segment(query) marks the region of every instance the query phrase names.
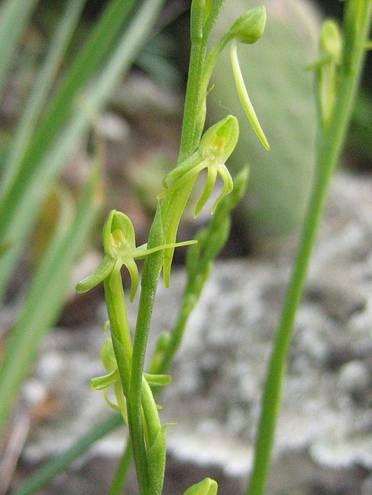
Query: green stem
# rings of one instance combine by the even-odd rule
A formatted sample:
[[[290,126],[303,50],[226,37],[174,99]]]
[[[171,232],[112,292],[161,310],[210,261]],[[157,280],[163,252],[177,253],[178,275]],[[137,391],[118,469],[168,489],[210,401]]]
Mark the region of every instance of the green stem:
[[[146,495],[149,493],[148,478],[148,472],[146,458],[146,450],[144,440],[144,428],[142,418],[141,404],[142,394],[142,385],[144,366],[144,362],[147,345],[155,294],[162,263],[162,252],[157,252],[147,257],[145,261],[141,282],[141,293],[136,328],[133,351],[130,388],[128,398],[128,416],[129,426],[140,491],[140,495]],[[163,236],[160,207],[158,207],[153,224],[150,230],[148,244],[149,248],[161,245]]]
[[[199,142],[204,125],[205,119],[205,111],[203,110],[205,101],[205,64],[207,49],[205,40],[199,38],[192,41],[189,69],[184,108],[181,138],[181,142],[179,156],[179,163],[190,157],[195,150]]]
[[[255,449],[255,455],[253,468],[247,492],[248,495],[263,495],[265,492],[278,416],[280,411],[283,383],[286,369],[288,353],[294,330],[295,317],[301,300],[304,286],[313,248],[324,209],[331,179],[341,153],[357,90],[364,57],[364,44],[369,30],[371,11],[371,4],[366,5],[362,24],[355,32],[356,39],[349,43],[353,53],[347,53],[350,63],[344,65],[340,79],[340,88],[333,116],[328,128],[324,130],[320,140],[317,174],[313,188],[306,216],[302,235],[294,267],[283,306],[281,319],[277,331],[267,371]]]
[[[189,317],[198,299],[192,294],[190,296],[186,295],[180,312],[175,325],[171,333],[171,338],[162,358],[158,366],[158,369],[154,370],[154,373],[166,373],[170,368],[172,364],[174,358],[182,342],[188,320]]]
[[[146,451],[143,439],[143,428],[141,410],[141,401],[142,379],[144,368],[144,362],[156,290],[162,262],[162,253],[155,253],[146,258],[142,276],[142,286],[137,321],[133,352],[133,357],[131,375],[131,383],[128,404],[128,413],[129,427],[133,446],[133,450],[141,494],[146,495],[148,475],[146,463]],[[203,81],[206,52],[206,40],[199,38],[193,39],[190,60],[189,74],[184,107],[184,114],[179,157],[179,162],[191,155],[199,142],[204,122],[204,114],[200,115],[200,106],[204,101],[205,94]],[[149,236],[148,247],[152,248],[160,244],[163,238],[160,207],[159,205]]]
[[[125,296],[122,284],[120,269],[115,268],[111,274],[104,282],[105,293],[105,297],[110,324],[111,336],[116,359],[118,365],[120,380],[122,384],[124,394],[126,397],[130,386],[130,379],[132,352],[132,348],[130,332],[125,303]]]
[[[69,465],[83,454],[95,443],[102,438],[122,425],[122,419],[120,415],[113,415],[108,419],[93,428],[76,443],[60,455],[43,466],[16,491],[14,495],[31,495],[37,492],[57,475],[65,470]]]

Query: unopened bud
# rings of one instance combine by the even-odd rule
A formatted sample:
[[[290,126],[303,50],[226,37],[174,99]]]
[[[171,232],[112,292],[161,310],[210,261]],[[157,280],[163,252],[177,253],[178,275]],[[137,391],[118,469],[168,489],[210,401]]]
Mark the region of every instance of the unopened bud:
[[[264,6],[258,7],[248,11],[243,15],[237,19],[231,27],[229,32],[231,37],[242,43],[253,44],[261,38],[264,32],[266,23],[266,10]]]
[[[342,36],[338,25],[335,21],[329,20],[325,21],[322,27],[320,38],[320,48],[323,53],[331,58],[334,62],[339,63],[341,59],[342,53]]]
[[[218,487],[217,483],[213,480],[209,478],[207,478],[202,481],[201,482],[194,485],[187,490],[184,494],[185,495],[216,495],[217,493]]]

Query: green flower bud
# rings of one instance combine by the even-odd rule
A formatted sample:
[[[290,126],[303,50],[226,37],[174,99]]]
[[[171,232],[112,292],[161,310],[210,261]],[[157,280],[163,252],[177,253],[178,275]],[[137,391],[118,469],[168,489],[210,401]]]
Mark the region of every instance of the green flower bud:
[[[322,27],[320,38],[320,48],[322,53],[327,56],[333,61],[340,64],[342,53],[343,46],[342,40],[342,36],[338,25],[335,21],[329,20],[325,21]]]
[[[231,27],[229,33],[230,37],[235,39],[242,43],[249,44],[253,44],[261,38],[264,32],[266,23],[266,10],[264,6],[261,6],[250,10],[236,20]]]
[[[239,136],[239,124],[237,118],[231,115],[229,115],[209,128],[204,134],[201,140],[199,149],[201,156],[204,160],[208,160],[214,163],[225,163],[235,149]]]
[[[184,495],[216,495],[217,493],[218,487],[217,483],[213,480],[209,478],[207,478],[202,481],[194,485],[185,491]]]

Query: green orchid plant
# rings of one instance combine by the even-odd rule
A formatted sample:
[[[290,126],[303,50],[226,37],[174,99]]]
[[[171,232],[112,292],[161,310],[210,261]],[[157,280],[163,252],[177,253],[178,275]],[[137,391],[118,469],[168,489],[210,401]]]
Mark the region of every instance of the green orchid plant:
[[[168,385],[171,381],[170,376],[163,373],[144,373],[143,366],[153,302],[158,278],[162,270],[165,287],[169,287],[172,262],[175,248],[194,244],[198,241],[176,242],[179,226],[200,174],[205,171],[206,177],[204,188],[195,205],[194,214],[198,216],[212,197],[218,177],[222,180],[222,189],[210,209],[213,216],[233,190],[234,183],[226,164],[236,146],[239,136],[239,125],[236,116],[229,115],[210,127],[203,133],[206,115],[206,102],[210,80],[219,56],[228,42],[232,41],[231,60],[238,95],[252,128],[267,150],[269,145],[248,95],[239,67],[236,42],[254,43],[263,35],[266,19],[265,7],[253,9],[235,22],[225,36],[209,51],[207,47],[207,41],[222,2],[193,0],[191,15],[191,30],[193,43],[197,46],[201,43],[202,58],[199,65],[192,59],[190,63],[190,84],[186,98],[184,124],[181,141],[180,158],[177,167],[163,179],[163,189],[158,196],[158,206],[147,244],[136,246],[134,226],[128,216],[115,210],[111,211],[103,228],[104,257],[97,269],[77,285],[77,292],[84,293],[103,283],[109,321],[106,327],[109,334],[101,350],[101,358],[106,374],[92,379],[91,384],[94,389],[103,390],[105,399],[109,406],[120,413],[129,430],[141,495],[162,495],[166,452],[165,426],[161,424],[154,394],[159,386]],[[121,270],[124,266],[130,277],[129,300],[134,301],[139,285],[140,278],[137,263],[139,259],[146,259],[141,282],[142,287],[136,332],[133,338],[128,319]],[[186,490],[185,495],[216,495],[218,483],[208,478]],[[158,343],[154,357],[160,362],[167,353],[172,339],[170,335],[163,336]],[[192,89],[193,74],[200,79],[195,88],[194,100],[190,106],[190,93]],[[229,227],[229,222],[224,221],[223,225],[212,227],[219,232],[222,226],[224,233]],[[154,359],[150,371],[157,371]],[[241,177],[247,179],[246,171]],[[223,212],[228,211],[224,205]]]
[[[213,214],[222,198],[231,192],[233,185],[230,173],[225,165],[226,161],[235,149],[239,136],[239,123],[235,116],[230,115],[213,125],[200,137],[205,124],[206,103],[210,81],[219,57],[228,43],[232,42],[230,53],[233,74],[237,92],[239,99],[253,130],[266,150],[270,149],[269,143],[261,126],[248,93],[240,68],[237,51],[237,42],[252,44],[258,41],[263,35],[266,23],[266,8],[262,6],[250,10],[235,21],[227,32],[205,56],[205,68],[200,83],[199,99],[200,103],[194,121],[194,127],[190,131],[195,133],[195,141],[199,141],[192,151],[164,180],[165,191],[160,194],[159,199],[164,200],[162,204],[166,239],[169,243],[175,242],[179,224],[199,175],[203,170],[207,170],[207,178],[204,189],[195,207],[195,216],[198,216],[213,193],[217,177],[221,177],[224,188],[210,211]],[[202,2],[193,2],[191,31],[197,41],[203,31],[203,18],[205,25],[204,29],[208,29],[212,6],[205,6],[204,17],[203,13]],[[174,249],[166,249],[164,253],[163,274],[165,287],[169,287],[171,266]],[[188,134],[189,128],[184,125],[183,136]]]
[[[92,387],[103,391],[109,406],[121,413],[124,422],[128,425],[129,439],[119,463],[109,495],[121,495],[132,456],[135,464],[139,495],[162,495],[166,454],[166,426],[161,424],[155,397],[159,386],[170,384],[168,371],[181,344],[191,312],[198,302],[214,260],[227,239],[231,222],[231,212],[244,192],[249,174],[246,167],[233,181],[225,164],[238,141],[239,127],[236,118],[231,115],[214,124],[204,134],[209,86],[218,57],[230,42],[230,57],[238,97],[255,133],[265,149],[270,148],[250,99],[241,73],[238,57],[238,43],[255,43],[263,35],[266,19],[265,7],[253,8],[236,20],[214,46],[210,47],[209,37],[223,4],[223,0],[191,0],[191,51],[179,155],[177,167],[165,177],[146,245],[136,247],[133,223],[121,212],[111,212],[103,230],[104,259],[95,272],[78,284],[78,292],[85,292],[103,282],[109,322],[105,328],[109,333],[100,353],[106,374],[92,379]],[[287,290],[267,369],[251,473],[246,491],[247,495],[265,495],[283,389],[284,380],[297,311],[303,292],[312,252],[324,209],[332,176],[338,162],[348,127],[366,50],[372,46],[368,40],[372,15],[372,0],[345,0],[345,13],[342,26],[332,21],[326,21],[321,31],[318,62],[312,65],[316,76],[316,91],[319,117],[317,166],[315,178],[297,254]],[[169,283],[174,248],[194,243],[187,253],[186,283],[178,316],[172,330],[161,333],[150,362],[149,373],[145,373],[145,358],[157,285],[162,271],[166,287]],[[199,214],[213,194],[217,177],[221,178],[224,187],[211,208],[212,220],[196,235],[197,241],[176,242],[179,226],[199,176],[204,170],[207,174],[205,187],[195,205],[195,215]],[[31,495],[77,456],[76,451],[84,451],[80,443],[39,473],[18,495]],[[128,270],[131,283],[130,300],[134,298],[140,284],[141,288],[135,332],[131,332],[128,321],[121,272],[123,265]],[[216,495],[218,487],[214,480],[207,478],[185,490],[184,495]],[[90,432],[81,442],[87,446],[118,426],[117,416]],[[144,262],[141,278],[135,261],[142,258]],[[145,3],[152,7],[156,0]]]

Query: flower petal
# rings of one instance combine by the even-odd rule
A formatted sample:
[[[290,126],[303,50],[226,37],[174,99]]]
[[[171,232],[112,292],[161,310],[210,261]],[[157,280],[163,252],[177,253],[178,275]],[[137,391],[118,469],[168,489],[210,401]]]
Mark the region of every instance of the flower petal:
[[[124,260],[123,259],[123,263],[126,267],[127,268],[130,275],[131,280],[130,297],[130,301],[133,301],[135,297],[137,291],[139,280],[139,276],[138,269],[136,263],[133,258],[128,258]]]
[[[239,99],[247,118],[251,125],[255,133],[259,139],[266,150],[270,150],[270,146],[265,135],[248,94],[244,81],[241,70],[238,58],[237,51],[237,45],[234,41],[231,46],[230,52],[230,56],[232,67],[235,84]]]
[[[218,168],[218,173],[220,176],[223,182],[223,189],[221,193],[214,204],[212,208],[212,213],[213,215],[215,211],[219,204],[225,196],[231,193],[233,189],[234,186],[232,178],[229,171],[225,165],[220,165]]]
[[[108,374],[92,378],[90,382],[92,388],[96,390],[101,390],[107,388],[115,383],[119,378],[118,369],[116,368]]]
[[[197,217],[200,213],[205,205],[212,194],[214,189],[217,177],[217,168],[214,166],[210,166],[208,169],[208,174],[207,178],[203,192],[198,201],[196,205],[194,213],[194,217]]]
[[[107,256],[105,256],[100,264],[97,268],[94,273],[86,277],[77,284],[76,289],[77,293],[84,293],[92,289],[98,285],[102,282],[109,276],[113,269],[115,265],[115,260]]]

